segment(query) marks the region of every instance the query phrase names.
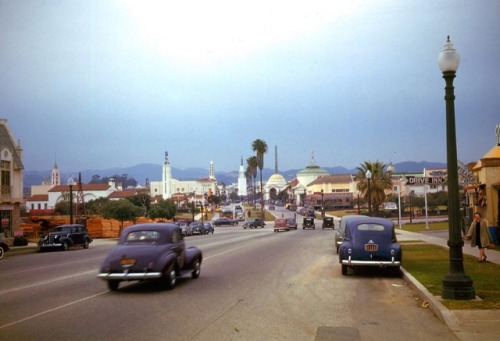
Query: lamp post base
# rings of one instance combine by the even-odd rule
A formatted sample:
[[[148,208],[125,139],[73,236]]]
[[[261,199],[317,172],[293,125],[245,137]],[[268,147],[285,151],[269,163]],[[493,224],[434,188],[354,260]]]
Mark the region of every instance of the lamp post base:
[[[464,273],[448,273],[442,281],[443,285],[442,296],[443,299],[460,300],[471,300],[476,298],[475,290],[473,286],[473,281],[469,276]]]

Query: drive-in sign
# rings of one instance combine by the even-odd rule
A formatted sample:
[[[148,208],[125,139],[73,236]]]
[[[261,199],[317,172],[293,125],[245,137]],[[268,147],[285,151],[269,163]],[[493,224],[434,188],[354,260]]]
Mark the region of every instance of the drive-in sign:
[[[406,185],[439,185],[444,183],[444,178],[442,177],[424,177],[406,176],[406,181],[407,179]]]

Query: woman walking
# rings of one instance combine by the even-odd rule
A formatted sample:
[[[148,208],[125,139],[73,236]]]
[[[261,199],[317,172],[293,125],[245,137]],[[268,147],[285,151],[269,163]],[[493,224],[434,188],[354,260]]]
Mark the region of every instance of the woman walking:
[[[471,238],[471,246],[473,247],[477,246],[480,252],[479,259],[479,263],[486,261],[487,257],[485,251],[492,242],[492,238],[489,230],[487,225],[487,221],[481,218],[481,214],[477,212],[474,215],[474,219],[470,227],[466,237],[469,241]]]

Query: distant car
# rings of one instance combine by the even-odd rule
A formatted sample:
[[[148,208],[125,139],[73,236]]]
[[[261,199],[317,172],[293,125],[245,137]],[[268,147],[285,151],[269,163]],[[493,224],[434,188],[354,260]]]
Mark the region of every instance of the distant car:
[[[65,225],[61,225],[56,227],[54,232],[51,232],[47,235],[42,237],[39,241],[39,248],[41,252],[51,249],[60,249],[66,251],[71,247],[77,246],[81,246],[85,249],[89,249],[89,245],[92,241],[92,238],[88,235],[85,226],[78,224],[69,224]]]
[[[322,225],[322,229],[326,229],[329,228],[334,229],[335,227],[334,222],[334,218],[332,217],[324,217],[323,220]]]
[[[400,245],[397,240],[394,228],[394,222],[387,219],[371,217],[360,217],[356,218],[348,219],[345,226],[345,237],[339,248],[339,261],[342,275],[348,275],[348,269],[353,269],[357,267],[377,267],[390,269],[393,274],[399,274],[402,257],[402,250]]]
[[[238,225],[238,220],[226,218],[219,218],[214,221],[213,220],[213,225],[216,226],[221,226],[226,225],[226,226],[230,225],[233,226]]]
[[[7,252],[9,250],[9,246],[1,239],[0,240],[0,258],[1,260],[4,256],[5,252]]]
[[[274,222],[274,232],[285,231],[289,231],[289,229],[286,218],[276,218]]]
[[[313,217],[304,217],[303,219],[303,223],[302,225],[303,229],[310,228],[315,229],[315,222]]]
[[[214,233],[214,229],[213,225],[209,222],[204,222],[204,225],[206,234],[212,234]]]
[[[244,229],[249,228],[258,228],[256,227],[264,228],[265,224],[264,220],[261,218],[249,218],[243,225],[243,227]]]
[[[193,236],[194,234],[198,235],[202,235],[206,234],[204,225],[200,222],[192,222],[190,225],[190,227],[192,228],[192,232]]]
[[[297,230],[297,228],[298,226],[295,218],[288,218],[286,219],[287,221],[287,225],[289,229],[293,229]]]
[[[184,236],[192,236],[193,234],[192,226],[187,222],[185,221],[179,221],[175,223],[181,228],[181,231]]]
[[[150,223],[148,224],[140,224],[131,226],[122,231],[118,244],[114,247],[102,263],[99,271],[98,278],[107,281],[108,288],[113,291],[118,290],[120,282],[127,281],[157,280],[163,284],[166,289],[173,289],[176,284],[177,278],[189,274],[193,278],[199,278],[202,260],[202,251],[196,247],[186,247],[180,227],[171,223]]]
[[[245,215],[242,211],[238,211],[236,214],[236,219],[239,221],[244,221],[245,219]]]
[[[275,210],[275,205],[273,204],[269,204],[268,207],[269,210]]]
[[[368,216],[360,215],[346,215],[342,217],[341,218],[338,230],[336,230],[334,235],[336,251],[338,254],[340,244],[344,241],[345,234],[346,224],[348,220],[353,219],[360,217],[366,217]]]

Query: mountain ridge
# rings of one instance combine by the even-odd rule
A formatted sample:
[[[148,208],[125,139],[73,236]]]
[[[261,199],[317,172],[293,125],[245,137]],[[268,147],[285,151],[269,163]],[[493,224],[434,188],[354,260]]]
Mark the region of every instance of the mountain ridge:
[[[93,175],[98,175],[102,177],[107,177],[126,174],[130,178],[134,178],[138,184],[145,184],[147,179],[150,181],[160,181],[162,172],[162,164],[143,163],[128,167],[114,167],[100,170],[94,169],[80,171],[83,183],[87,183],[91,180]],[[423,172],[423,169],[442,168],[446,167],[446,163],[421,161],[420,162],[410,161],[406,161],[393,164],[397,173],[416,173]],[[172,167],[172,177],[178,180],[194,180],[208,176],[208,169],[193,167],[182,169]],[[52,170],[43,171],[29,170],[24,170],[24,187],[30,187],[34,185],[40,185],[44,181],[50,181]],[[219,183],[224,183],[228,184],[237,183],[239,171],[235,170],[236,171],[214,172]],[[334,167],[320,167],[326,170],[331,174],[357,174],[357,168],[348,169],[342,166],[336,166]],[[278,172],[287,180],[292,180],[301,169],[290,169]],[[263,179],[268,179],[275,171],[270,168],[263,168]],[[79,175],[74,172],[61,172],[61,177],[64,181],[70,176],[76,177]],[[256,179],[259,179],[259,174]]]

